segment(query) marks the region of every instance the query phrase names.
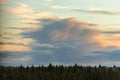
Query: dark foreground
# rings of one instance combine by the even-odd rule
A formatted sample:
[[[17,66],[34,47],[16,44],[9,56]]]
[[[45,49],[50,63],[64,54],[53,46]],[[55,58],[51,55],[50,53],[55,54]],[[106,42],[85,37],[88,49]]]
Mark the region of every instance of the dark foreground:
[[[34,67],[35,66],[27,67],[20,66],[18,67],[6,67],[0,66],[0,80],[120,80],[120,67],[107,67],[101,66],[97,67],[85,66],[78,66],[77,64],[73,66],[61,66],[63,65],[57,66],[52,66],[50,63],[49,66],[45,67],[44,66]]]

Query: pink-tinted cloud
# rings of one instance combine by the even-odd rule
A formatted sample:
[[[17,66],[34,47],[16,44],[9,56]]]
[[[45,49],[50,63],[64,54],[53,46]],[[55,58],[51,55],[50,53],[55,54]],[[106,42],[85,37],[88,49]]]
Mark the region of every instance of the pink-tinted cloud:
[[[26,30],[25,31],[22,29],[18,29],[14,28],[16,29],[12,28],[11,29],[7,28],[9,29],[6,28],[4,29],[2,29],[2,31],[0,33],[1,34],[0,39],[0,43],[8,43],[15,44],[28,45],[35,42],[35,40],[31,38],[27,38],[21,35],[20,34],[25,32]]]
[[[76,41],[80,41],[80,43],[88,43],[89,46],[89,43],[92,49],[92,46],[95,50],[95,46],[93,45],[98,45],[97,47],[101,48],[102,49],[106,47],[112,46],[119,47],[120,47],[120,38],[119,40],[120,35],[119,34],[117,35],[108,36],[104,36],[104,34],[102,34],[100,30],[97,29],[97,24],[92,24],[85,22],[81,22],[74,18],[69,18],[65,19],[61,19],[50,21],[52,22],[48,24],[49,28],[47,29],[51,28],[49,29],[53,31],[50,31],[49,36],[51,36],[51,40],[55,42],[66,42],[71,41],[75,42]],[[47,31],[49,31],[48,29]],[[47,32],[46,33],[47,35]]]
[[[16,29],[12,29],[15,33],[16,34],[18,35],[17,38],[11,36],[13,35],[7,36],[6,34],[7,38],[12,38],[8,40],[5,41],[11,43],[8,41],[14,42],[11,40],[15,40],[14,44],[15,43],[18,43],[24,45],[30,45],[37,42],[41,46],[40,42],[41,44],[42,39],[44,39],[43,41],[47,40],[49,41],[48,37],[49,38],[54,42],[64,42],[71,41],[75,42],[76,41],[84,44],[89,46],[90,50],[93,46],[94,49],[96,45],[97,45],[102,48],[104,47],[111,46],[118,46],[119,41],[116,42],[115,37],[111,37],[115,39],[111,41],[108,37],[104,37],[102,33],[97,29],[97,24],[93,24],[85,22],[81,22],[74,18],[66,18],[62,19],[57,17],[57,18],[52,15],[51,13],[40,11],[36,11],[29,7],[29,6],[25,4],[21,4],[17,7],[7,7],[4,9],[8,11],[12,14],[20,18],[22,18],[22,22],[24,26],[25,29],[17,29],[19,31],[15,31]],[[19,35],[22,33],[26,33],[27,31],[29,32],[33,31],[37,33],[38,34],[31,36],[31,38],[26,38],[22,36]],[[37,38],[37,39],[34,39],[34,36],[35,36],[38,35]],[[48,30],[46,26],[50,26],[48,28]],[[64,8],[68,8],[66,7],[61,7]],[[57,6],[57,8],[61,8],[59,7]],[[79,47],[83,47],[83,44],[82,46]],[[16,32],[20,31],[19,32],[19,33]],[[30,33],[31,35],[33,34],[31,33]],[[38,38],[40,39],[38,40],[37,40]],[[39,33],[36,32],[38,31]],[[108,39],[103,39],[106,38]],[[42,43],[45,44],[47,43]],[[85,47],[87,47],[86,45]],[[44,31],[45,30],[47,31]],[[52,31],[49,31],[50,30]],[[113,44],[114,43],[116,44]]]
[[[74,52],[79,53],[80,51],[80,55],[94,55],[89,52],[93,50],[101,47],[101,41],[98,39],[101,39],[99,30],[97,30],[97,24],[94,24],[85,22],[81,22],[76,19],[77,18],[71,17],[73,18],[67,18],[63,19],[59,18],[55,20],[47,20],[46,19],[42,21],[43,23],[43,24],[47,22],[47,24],[43,25],[43,29],[36,31],[30,34],[38,43],[42,42],[43,43],[60,43],[73,44],[73,47],[71,48],[74,48],[73,51],[76,51]],[[58,46],[54,46],[58,48],[60,47]],[[87,51],[86,49],[87,47]],[[65,51],[66,53],[66,50]]]
[[[31,44],[36,42],[37,41],[29,37],[25,37],[22,35],[21,34],[25,33],[29,33],[29,32],[37,30],[41,28],[42,26],[40,25],[42,25],[39,19],[46,18],[51,18],[53,17],[50,13],[41,11],[36,11],[31,8],[27,5],[22,3],[20,3],[18,7],[3,7],[3,11],[4,10],[9,12],[11,16],[20,18],[22,19],[19,19],[17,23],[19,24],[15,24],[15,25],[17,27],[10,27],[6,27],[6,24],[5,24],[3,25],[2,30],[0,33],[1,37],[0,35],[0,43],[2,43],[1,46],[2,46],[0,51],[14,51],[15,48],[16,50],[17,51],[28,51],[30,50],[30,46]],[[11,22],[16,23],[15,20],[11,20]],[[14,24],[12,25],[11,24],[13,24],[11,23],[6,23],[9,24],[10,24],[10,25],[11,26],[15,26],[14,25]]]
[[[2,44],[4,45],[0,45],[0,51],[30,51],[31,49],[31,48],[27,46],[18,45],[6,44]]]
[[[61,22],[61,26],[64,26],[63,29],[54,30],[51,34],[52,34],[52,40],[56,41],[57,40],[62,40],[63,41],[71,39],[76,40],[81,40],[79,39],[84,40],[85,39],[90,40],[95,37],[98,33],[98,31],[94,29],[91,28],[95,27],[94,28],[98,25],[94,24],[91,24],[83,22],[80,22],[78,21],[74,18],[69,18],[62,21],[64,22]]]
[[[22,3],[20,3],[18,7],[9,7],[3,8],[12,14],[23,19],[22,21],[21,19],[21,23],[27,26],[26,28],[28,28],[32,30],[38,30],[36,29],[41,28],[40,23],[41,25],[40,20],[37,19],[49,18],[53,18],[53,15],[51,13],[42,11],[36,11],[31,8],[27,5]]]
[[[18,7],[13,7],[15,8],[11,7],[6,7],[5,9],[12,13],[13,14],[19,17],[26,19],[33,19],[46,18],[51,17],[50,13],[46,12],[39,11],[35,11],[27,5],[22,3],[20,3]]]
[[[113,34],[111,35],[103,35],[102,37],[103,39],[101,41],[103,46],[113,46],[120,47],[120,34]]]

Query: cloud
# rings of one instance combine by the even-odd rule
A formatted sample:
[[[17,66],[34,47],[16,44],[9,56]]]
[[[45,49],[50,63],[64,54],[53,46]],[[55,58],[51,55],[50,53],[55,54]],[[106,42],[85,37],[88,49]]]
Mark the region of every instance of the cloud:
[[[120,34],[113,34],[109,35],[103,35],[104,39],[103,37],[103,41],[104,45],[109,46],[115,46],[120,48]]]
[[[108,11],[106,10],[99,9],[95,8],[97,9],[90,9],[86,10],[78,9],[72,9],[73,11],[86,13],[90,13],[97,14],[110,15],[116,15],[120,14],[119,12]]]
[[[46,20],[48,19],[43,19],[40,21],[44,24],[42,29],[38,30],[34,32],[32,32],[29,34],[27,34],[27,36],[31,36],[32,38],[36,40],[36,43],[49,44],[53,44],[55,48],[56,47],[53,51],[57,48],[59,48],[59,46],[55,46],[56,43],[67,43],[67,45],[74,45],[72,46],[77,48],[76,49],[74,48],[72,49],[74,54],[75,49],[77,52],[75,53],[78,53],[82,55],[83,53],[83,55],[87,55],[88,54],[89,56],[89,50],[93,48],[95,49],[95,48],[99,47],[99,46],[101,43],[99,39],[99,31],[96,29],[94,28],[98,25],[96,24],[95,24],[84,22],[80,22],[74,18],[67,18],[63,19],[59,18],[57,19],[55,19],[51,21],[50,19]],[[37,50],[41,48],[40,47],[36,48]],[[64,50],[65,54],[67,51]],[[26,36],[26,34],[23,35]],[[55,52],[58,53],[60,52]],[[47,24],[46,22],[47,20]],[[87,47],[87,51],[86,49]]]
[[[47,18],[52,18],[54,17],[50,14],[52,13],[40,11],[36,11],[31,8],[27,5],[22,3],[19,3],[19,6],[14,8],[15,7],[5,7],[4,9],[10,12],[14,15],[23,19],[23,20],[20,22],[28,27],[25,27],[32,30],[32,31],[37,29],[40,28],[40,25],[38,25],[42,23],[38,22],[37,18],[38,19]]]
[[[0,51],[30,51],[31,49],[31,48],[27,46],[18,45],[6,44],[2,44],[4,45],[0,45]]]
[[[7,7],[3,9],[7,10],[12,16],[19,18],[20,23],[19,25],[21,26],[9,27],[4,27],[2,32],[0,32],[0,40],[2,40],[0,43],[0,51],[4,53],[7,51],[7,55],[9,56],[2,55],[6,59],[3,59],[2,64],[19,64],[18,62],[25,64],[47,64],[51,62],[55,63],[70,64],[78,63],[85,64],[101,64],[110,60],[106,57],[111,57],[111,56],[107,54],[110,54],[104,51],[105,50],[111,50],[111,54],[114,49],[119,49],[120,47],[120,36],[117,31],[116,34],[109,36],[105,34],[110,33],[112,34],[116,32],[103,32],[103,33],[99,30],[97,28],[98,25],[94,23],[91,23],[79,21],[75,18],[74,17],[66,18],[61,18],[53,16],[53,14],[47,12],[41,11],[37,11],[29,7],[28,5],[20,3],[19,6],[15,7]],[[61,9],[68,8],[63,6],[62,8],[58,7],[56,8]],[[101,52],[98,50],[103,50],[103,52]],[[18,61],[17,63],[16,61],[18,57]],[[18,53],[17,55],[14,53]],[[95,51],[97,51],[99,52],[95,52]],[[9,58],[6,57],[10,56],[9,57]],[[118,55],[117,53],[116,56]],[[10,61],[7,60],[12,60]]]
[[[101,33],[106,34],[120,34],[120,31],[104,31]]]
[[[0,43],[2,43],[1,47],[2,46],[2,48],[0,50],[1,51],[5,50],[10,51],[14,51],[15,47],[16,49],[16,51],[27,51],[31,50],[29,49],[31,44],[36,42],[35,40],[30,37],[25,36],[27,37],[25,37],[21,34],[26,33],[28,33],[32,31],[36,31],[36,30],[41,28],[42,24],[38,19],[47,18],[53,18],[53,17],[50,13],[41,11],[38,11],[34,10],[27,5],[22,3],[19,3],[19,6],[15,7],[4,7],[3,10],[4,12],[7,11],[11,14],[8,15],[12,15],[10,16],[20,18],[16,24],[16,21],[13,19],[14,20],[10,19],[11,20],[10,24],[8,21],[7,25],[8,24],[6,28],[6,24],[5,22],[0,33],[1,37],[0,35]],[[16,26],[15,27],[11,27],[11,24],[12,26]],[[7,45],[2,45],[4,44],[5,44]],[[16,48],[18,47],[19,49]],[[13,21],[13,25],[12,23]],[[10,26],[8,26],[9,24]],[[6,50],[5,48],[6,46]],[[9,48],[10,47],[12,48]]]
[[[67,18],[69,19],[65,19],[60,22],[55,22],[58,23],[59,27],[62,26],[62,28],[57,30],[54,30],[51,34],[52,40],[55,41],[59,41],[74,40],[83,40],[89,38],[91,39],[92,38],[97,34],[94,34],[98,31],[90,28],[91,27],[93,27],[97,25],[95,24],[91,24],[83,22],[79,22],[74,18]],[[89,29],[88,27],[89,25]]]
[[[78,8],[66,6],[54,5],[55,6],[51,6],[50,9],[58,10],[67,9],[78,12],[88,13],[95,14],[109,15],[119,15],[120,13],[120,12],[112,11],[108,10],[104,10],[100,8],[98,8],[94,7],[96,8],[85,9],[87,10]]]
[[[21,65],[18,63],[22,63],[22,65],[27,64],[28,64],[31,59],[31,56],[27,54],[29,53],[25,52],[24,53],[22,52],[23,53],[16,52],[18,53],[14,52],[8,52],[6,51],[5,53],[5,51],[1,53],[3,55],[1,56],[0,57],[2,60],[0,63],[0,65],[9,65],[13,66],[14,65],[19,65],[17,66]],[[25,53],[26,53],[26,54],[25,55]],[[13,64],[13,62],[14,62],[14,63]]]
[[[1,37],[0,35],[0,48],[1,46],[0,51],[30,51],[31,49],[29,45],[32,43],[36,42],[35,41],[34,39],[22,36],[21,33],[25,32],[21,29],[18,29],[14,28],[16,29],[12,28],[11,29],[9,28],[3,28],[1,32],[0,33]]]
[[[83,56],[84,55],[98,56],[100,54],[96,54],[92,53],[92,51],[100,49],[105,49],[107,47],[112,46],[116,47],[116,48],[120,46],[119,44],[119,40],[117,35],[113,37],[105,37],[105,35],[100,33],[102,32],[97,29],[97,24],[94,24],[85,22],[81,22],[76,19],[73,16],[72,18],[68,18],[60,19],[62,18],[52,19],[40,19],[40,20],[43,24],[43,28],[34,32],[32,32],[29,34],[27,34],[27,36],[31,36],[32,38],[36,40],[36,44],[52,44],[52,47],[54,46],[54,48],[52,48],[52,50],[54,52],[56,48],[60,48],[63,49],[64,53],[69,53],[67,49],[65,51],[64,47],[55,44],[58,43],[64,43],[63,46],[65,43],[70,46],[71,44],[73,47],[71,53],[75,53]],[[36,49],[39,50],[44,49],[46,48],[36,47],[35,46],[35,51]],[[59,53],[59,51],[58,49],[56,53]],[[49,49],[51,48],[47,48],[45,49]],[[24,36],[26,36],[26,35],[25,33]],[[115,40],[112,40],[113,39]]]
[[[102,50],[94,51],[94,53],[99,53],[104,55],[104,57],[105,55],[108,61],[104,62],[107,63],[109,62],[110,63],[111,62],[113,66],[113,64],[117,64],[116,61],[117,63],[120,59],[119,56],[120,58],[119,52],[120,54],[120,49],[113,49],[109,50]],[[109,65],[110,65],[111,64],[109,64]]]
[[[54,48],[54,45],[50,44],[40,44],[37,43],[33,44],[33,46],[42,47]]]
[[[13,13],[13,14],[23,18],[29,19],[27,18],[32,19],[36,19],[45,18],[52,17],[51,14],[52,13],[40,11],[36,11],[28,6],[28,5],[21,3],[19,3],[19,6],[15,8],[6,7],[6,11],[7,10]],[[28,15],[28,13],[29,13],[29,14]]]
[[[6,33],[8,34],[1,34],[2,36],[0,38],[0,42],[3,43],[8,43],[15,44],[28,45],[31,43],[35,42],[35,40],[31,38],[24,37],[18,34],[12,34]],[[16,36],[17,36],[17,37],[16,38]]]

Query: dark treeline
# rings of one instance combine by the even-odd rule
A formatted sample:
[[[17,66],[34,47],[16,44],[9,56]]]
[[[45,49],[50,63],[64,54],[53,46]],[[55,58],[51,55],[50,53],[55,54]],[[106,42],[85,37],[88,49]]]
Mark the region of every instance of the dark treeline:
[[[76,64],[73,66],[65,66],[61,65],[57,66],[59,65],[54,66],[51,64],[47,65],[49,66],[36,66],[38,67],[31,66],[23,67],[22,65],[17,67],[10,67],[0,66],[0,80],[120,80],[120,67],[112,66],[114,67],[107,67],[99,65],[98,67],[94,66],[79,66]]]

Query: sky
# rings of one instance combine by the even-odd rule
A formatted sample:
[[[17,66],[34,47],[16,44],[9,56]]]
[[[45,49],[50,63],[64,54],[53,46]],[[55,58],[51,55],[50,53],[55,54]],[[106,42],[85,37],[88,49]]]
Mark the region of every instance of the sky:
[[[10,66],[25,65],[23,66],[30,65],[47,65],[50,63],[57,65],[55,64],[69,65],[73,65],[76,63],[80,65],[99,65],[99,64],[107,66],[114,66],[112,65],[120,66],[120,0],[65,0],[13,0],[15,1],[9,0],[0,0],[0,17],[1,15],[0,22],[0,65]]]

